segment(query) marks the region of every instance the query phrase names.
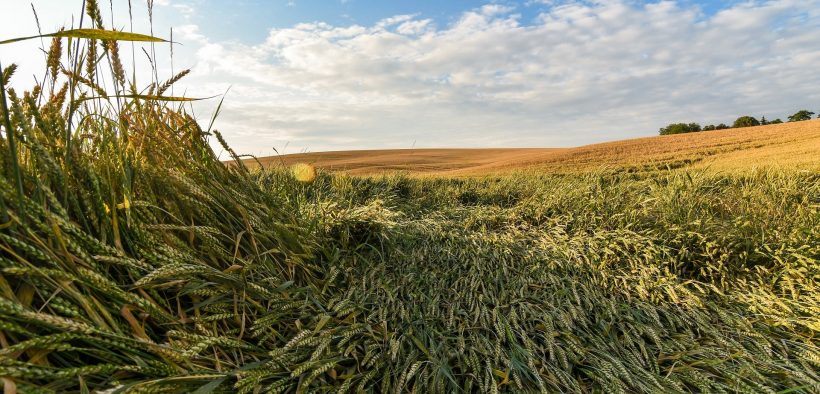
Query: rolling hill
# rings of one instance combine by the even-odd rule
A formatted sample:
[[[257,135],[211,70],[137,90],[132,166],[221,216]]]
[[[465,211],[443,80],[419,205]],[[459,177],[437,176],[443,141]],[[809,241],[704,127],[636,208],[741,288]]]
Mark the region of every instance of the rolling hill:
[[[294,154],[259,158],[263,166],[289,165],[297,163],[310,163],[321,169],[363,175],[390,172],[406,172],[412,174],[445,175],[476,175],[525,170],[534,170],[552,172],[571,172],[595,170],[608,168],[620,171],[642,171],[663,168],[690,168],[739,169],[761,167],[785,167],[803,169],[820,169],[820,119],[802,122],[664,136],[658,136],[602,143],[570,148],[444,149],[354,150]],[[259,165],[249,161],[249,165]]]

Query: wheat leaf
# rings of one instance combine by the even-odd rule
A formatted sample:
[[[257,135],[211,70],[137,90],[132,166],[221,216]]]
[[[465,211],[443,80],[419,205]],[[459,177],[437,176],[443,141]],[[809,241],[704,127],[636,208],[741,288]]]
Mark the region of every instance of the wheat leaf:
[[[148,42],[169,42],[166,40],[153,36],[136,33],[99,29],[83,28],[85,29],[74,29],[56,32],[47,34],[16,38],[0,41],[0,45],[32,39],[48,37],[71,38],[79,38],[105,40],[127,41]]]

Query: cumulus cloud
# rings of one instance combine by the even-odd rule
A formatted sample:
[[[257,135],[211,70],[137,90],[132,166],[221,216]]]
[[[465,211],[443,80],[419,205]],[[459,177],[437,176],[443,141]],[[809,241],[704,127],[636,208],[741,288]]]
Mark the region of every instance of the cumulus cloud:
[[[335,26],[323,23],[302,24],[290,28],[272,29],[264,42],[251,46],[234,43],[208,43],[198,50],[197,59],[201,78],[233,85],[220,125],[231,140],[246,150],[263,153],[271,146],[314,150],[389,147],[430,146],[565,146],[654,134],[657,127],[673,121],[729,122],[738,114],[782,116],[785,112],[820,102],[816,88],[820,78],[813,70],[820,55],[818,1],[792,0],[742,3],[707,17],[697,8],[673,1],[639,4],[625,0],[555,2],[533,21],[523,21],[512,7],[490,4],[465,13],[449,26],[436,27],[432,21],[413,15],[394,16],[370,26]]]
[[[820,51],[820,0],[744,1],[709,16],[686,1],[637,2],[629,0],[597,0],[593,1],[541,1],[543,11],[534,18],[520,16],[521,8],[490,4],[465,12],[448,25],[439,25],[421,15],[398,15],[370,25],[334,25],[318,22],[273,29],[255,44],[214,41],[192,24],[175,28],[176,39],[186,44],[176,63],[195,66],[186,84],[189,95],[210,95],[231,88],[216,125],[239,151],[265,155],[290,143],[288,151],[394,147],[431,147],[567,146],[656,134],[659,126],[678,121],[729,122],[741,114],[779,118],[794,110],[820,103],[820,75],[816,72]]]

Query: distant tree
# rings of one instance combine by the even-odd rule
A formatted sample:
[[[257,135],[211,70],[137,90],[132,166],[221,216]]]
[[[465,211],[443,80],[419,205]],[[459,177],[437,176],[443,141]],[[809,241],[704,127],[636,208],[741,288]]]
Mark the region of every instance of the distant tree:
[[[807,110],[801,110],[796,113],[788,117],[789,122],[794,122],[801,121],[810,120],[815,113]]]
[[[760,121],[761,126],[762,125],[766,125],[770,123],[769,122],[766,118],[767,117],[763,116]]]
[[[778,118],[776,119],[775,119],[769,122],[769,124],[780,124],[784,122],[780,119]]]
[[[659,130],[660,135],[667,135],[687,133],[697,132],[701,131],[701,126],[696,123],[688,123],[690,124],[682,123],[673,123],[675,124],[670,124],[666,127]]]
[[[759,126],[760,122],[756,119],[754,117],[748,116],[741,116],[734,122],[733,127],[736,128],[750,127],[755,126]]]
[[[716,130],[721,130],[727,129],[731,128],[727,125],[723,123],[722,123],[718,125],[717,125],[715,129]]]
[[[714,125],[706,125],[708,126],[704,126],[702,130],[705,131],[711,131],[716,130],[716,126]]]

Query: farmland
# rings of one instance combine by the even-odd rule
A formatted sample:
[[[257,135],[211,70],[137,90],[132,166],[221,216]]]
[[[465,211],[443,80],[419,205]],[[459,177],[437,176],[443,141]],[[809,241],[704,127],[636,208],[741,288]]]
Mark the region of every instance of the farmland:
[[[816,156],[820,150],[820,120],[783,124],[624,140],[564,149],[512,148],[506,149],[412,149],[347,151],[306,153],[262,158],[258,161],[265,167],[287,165],[300,162],[311,163],[322,169],[352,174],[367,175],[401,172],[411,175],[475,176],[532,170],[550,173],[577,173],[595,171],[621,171],[632,172],[671,168],[704,169],[738,171],[766,167],[817,169],[820,163]],[[249,166],[259,165],[253,160],[247,160]]]
[[[816,392],[820,387],[820,183],[817,121],[616,142],[570,149],[408,152],[397,159],[391,152],[313,154],[265,160],[316,163],[320,169],[274,165],[257,169],[233,150],[222,134],[188,113],[187,99],[166,93],[185,73],[140,88],[126,76],[117,42],[158,39],[97,29],[63,31],[46,38],[47,78],[24,93],[7,87],[15,67],[3,69],[0,158],[0,380],[6,393],[289,392],[334,393],[569,392],[575,393]],[[95,1],[88,1],[88,18],[103,26]],[[212,148],[212,142],[233,158],[227,165]],[[428,172],[438,176],[417,177],[394,170]]]

